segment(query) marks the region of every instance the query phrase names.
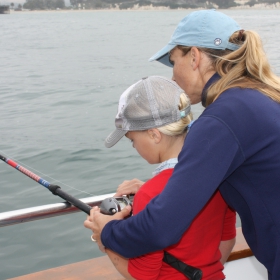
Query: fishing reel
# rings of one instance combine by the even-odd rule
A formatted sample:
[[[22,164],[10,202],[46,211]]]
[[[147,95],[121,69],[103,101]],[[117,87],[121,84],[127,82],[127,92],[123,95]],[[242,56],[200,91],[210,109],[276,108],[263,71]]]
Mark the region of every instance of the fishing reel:
[[[118,197],[113,197],[104,199],[100,205],[100,212],[103,214],[109,215],[113,215],[123,210],[126,206],[130,205],[132,206],[134,195],[130,195],[126,196]]]

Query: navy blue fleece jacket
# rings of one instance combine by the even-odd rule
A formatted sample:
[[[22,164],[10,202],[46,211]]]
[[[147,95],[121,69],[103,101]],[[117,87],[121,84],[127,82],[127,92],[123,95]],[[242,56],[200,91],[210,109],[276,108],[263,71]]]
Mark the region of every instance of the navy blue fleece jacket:
[[[135,257],[153,251],[161,249],[178,242],[184,232],[218,187],[229,206],[237,211],[241,219],[243,233],[256,258],[265,265],[271,275],[271,279],[280,280],[280,114],[280,105],[256,90],[248,89],[233,88],[226,91],[214,102],[206,108],[190,129],[179,157],[179,161],[175,168],[172,176],[162,193],[153,199],[142,212],[135,216],[121,221],[111,221],[103,229],[101,238],[104,246],[111,249],[128,258]]]

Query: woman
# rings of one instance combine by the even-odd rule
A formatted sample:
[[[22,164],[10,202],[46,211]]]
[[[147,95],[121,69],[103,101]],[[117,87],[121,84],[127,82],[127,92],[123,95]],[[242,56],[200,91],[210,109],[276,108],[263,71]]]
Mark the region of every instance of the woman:
[[[173,67],[173,78],[188,94],[193,105],[201,100],[206,109],[196,121],[187,137],[174,172],[162,193],[148,204],[144,210],[136,216],[122,221],[110,221],[114,219],[122,219],[127,215],[128,209],[112,217],[102,216],[96,209],[92,210],[91,217],[92,223],[85,225],[94,231],[94,238],[101,244],[127,257],[133,257],[169,246],[177,242],[196,216],[216,190],[218,188],[228,204],[237,211],[241,219],[243,233],[255,256],[268,269],[268,279],[280,280],[280,156],[280,80],[271,70],[262,47],[261,40],[255,32],[242,30],[234,20],[223,14],[213,10],[192,12],[180,22],[168,45],[151,58]]]

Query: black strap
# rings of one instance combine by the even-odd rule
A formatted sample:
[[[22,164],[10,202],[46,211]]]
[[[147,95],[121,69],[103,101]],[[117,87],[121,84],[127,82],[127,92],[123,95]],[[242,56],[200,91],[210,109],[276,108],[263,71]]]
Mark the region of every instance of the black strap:
[[[202,271],[199,269],[189,265],[183,262],[176,258],[172,255],[165,251],[164,252],[164,256],[163,261],[165,262],[185,275],[188,279],[193,280],[201,280],[202,278]]]

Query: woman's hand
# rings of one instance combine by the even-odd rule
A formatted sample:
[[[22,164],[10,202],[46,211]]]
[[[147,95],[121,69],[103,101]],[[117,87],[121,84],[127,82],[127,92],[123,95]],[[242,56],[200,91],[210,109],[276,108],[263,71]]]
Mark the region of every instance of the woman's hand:
[[[96,240],[100,250],[105,253],[105,248],[101,241],[101,234],[103,229],[106,224],[112,220],[120,220],[125,218],[129,216],[131,212],[131,206],[127,206],[121,211],[113,215],[105,215],[100,213],[100,209],[96,206],[91,209],[90,214],[84,222],[84,226],[89,229],[93,230],[92,240]],[[114,197],[119,197],[124,195],[135,194],[144,183],[138,179],[134,179],[132,180],[127,180],[120,184]]]
[[[121,211],[111,216],[112,215],[105,215],[100,213],[100,209],[96,206],[95,207],[91,209],[90,214],[84,222],[84,226],[89,229],[93,230],[92,239],[96,241],[98,245],[100,250],[105,253],[105,248],[101,241],[101,234],[103,229],[106,224],[112,220],[120,220],[125,218],[130,215],[131,210],[131,206],[127,206]]]
[[[119,197],[124,195],[135,194],[139,189],[145,182],[141,181],[140,180],[135,178],[136,179],[130,180],[126,180],[118,186],[116,193],[114,196],[115,197]]]

